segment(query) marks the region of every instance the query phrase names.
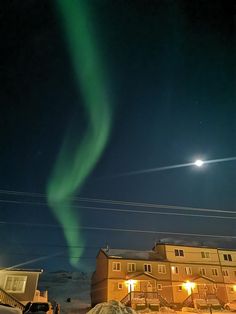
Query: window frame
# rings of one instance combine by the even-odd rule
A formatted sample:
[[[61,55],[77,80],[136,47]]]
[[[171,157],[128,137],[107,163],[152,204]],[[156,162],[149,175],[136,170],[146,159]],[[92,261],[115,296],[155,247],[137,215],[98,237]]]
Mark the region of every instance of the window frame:
[[[224,261],[230,261],[231,263],[232,259],[232,255],[227,253],[226,253],[222,255],[224,256],[223,257]]]
[[[112,270],[115,271],[121,271],[121,262],[114,262],[113,260],[112,265]],[[120,265],[119,266],[119,267],[116,266]]]
[[[227,269],[223,269],[222,271],[222,275],[225,277],[229,277],[229,273]]]
[[[188,266],[186,266],[185,269],[185,273],[188,275],[192,275],[192,267]]]
[[[158,264],[158,273],[162,274],[166,274],[167,272],[166,265],[162,264]],[[162,271],[163,270],[165,271]]]
[[[127,272],[135,272],[136,270],[136,263],[127,263]]]
[[[25,293],[26,286],[27,280],[28,279],[27,275],[7,275],[5,281],[4,286],[4,290],[8,293]],[[19,290],[14,290],[14,288],[13,288],[15,280],[20,279],[18,278],[22,279],[23,285],[22,283],[22,288]],[[12,283],[10,283],[11,287],[11,289],[9,289],[7,288],[8,280],[11,278],[13,278]]]
[[[206,268],[202,267],[200,267],[199,270],[200,275],[205,276],[206,276]]]
[[[117,286],[118,290],[123,290],[123,283],[122,282],[118,282]]]
[[[212,268],[212,275],[214,276],[218,276],[218,269],[216,268]]]
[[[175,256],[178,257],[184,257],[184,250],[180,249],[174,249]]]
[[[152,265],[150,264],[145,264],[143,265],[144,271],[144,272],[151,273],[152,273]],[[144,269],[147,268],[147,270]],[[150,267],[150,271],[149,269]]]
[[[179,267],[177,266],[172,265],[171,268],[171,272],[174,276],[175,275],[179,274]]]
[[[182,285],[178,285],[177,287],[177,291],[180,292],[184,291],[183,290],[183,289]]]
[[[201,251],[201,257],[205,259],[210,259],[210,252],[206,251]]]

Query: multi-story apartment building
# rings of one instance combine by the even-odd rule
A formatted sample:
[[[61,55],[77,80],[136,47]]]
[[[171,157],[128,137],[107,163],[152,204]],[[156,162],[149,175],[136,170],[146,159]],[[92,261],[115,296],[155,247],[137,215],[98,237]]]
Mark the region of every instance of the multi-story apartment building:
[[[207,247],[188,246],[162,243],[157,243],[151,251],[122,250],[106,248],[99,251],[96,262],[96,270],[93,275],[92,280],[91,294],[92,304],[112,300],[117,300],[121,301],[130,296],[130,302],[132,296],[135,297],[144,293],[147,298],[161,298],[169,303],[182,304],[190,295],[191,298],[206,299],[213,297],[223,303],[236,299],[236,251],[232,250]]]

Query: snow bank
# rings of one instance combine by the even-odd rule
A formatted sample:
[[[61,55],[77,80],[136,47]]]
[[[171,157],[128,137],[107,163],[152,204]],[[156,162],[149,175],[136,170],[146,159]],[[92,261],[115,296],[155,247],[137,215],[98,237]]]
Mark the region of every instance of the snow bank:
[[[110,301],[108,302],[100,303],[98,304],[87,313],[88,314],[136,314],[136,313],[132,308],[128,307],[127,307],[118,301]]]

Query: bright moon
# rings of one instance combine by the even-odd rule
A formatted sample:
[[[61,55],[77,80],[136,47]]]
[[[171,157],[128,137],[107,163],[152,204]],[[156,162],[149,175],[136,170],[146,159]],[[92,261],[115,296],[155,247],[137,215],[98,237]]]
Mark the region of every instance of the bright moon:
[[[198,167],[201,167],[203,165],[203,161],[201,160],[196,160],[194,164]]]

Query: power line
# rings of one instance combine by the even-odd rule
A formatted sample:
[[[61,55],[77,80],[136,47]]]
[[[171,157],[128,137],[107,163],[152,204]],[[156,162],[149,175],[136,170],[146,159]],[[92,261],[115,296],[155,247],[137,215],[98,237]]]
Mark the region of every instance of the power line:
[[[236,214],[236,212],[231,210],[212,209],[206,208],[191,207],[174,205],[170,205],[151,203],[140,202],[124,201],[120,200],[102,199],[98,198],[80,197],[71,197],[70,199],[75,201],[99,203],[118,205],[130,206],[143,207],[157,208],[170,209],[176,209],[190,211],[197,211],[214,212],[223,213]],[[47,196],[46,194],[38,193],[25,192],[21,191],[7,190],[0,190],[0,194],[5,194],[19,196],[38,197],[42,198],[46,198]]]
[[[85,226],[81,226],[75,227],[69,226],[65,229],[70,229],[70,231],[79,229],[86,230],[103,231],[124,232],[136,233],[147,234],[156,234],[184,236],[202,237],[232,239],[236,239],[236,235],[214,235],[210,234],[188,233],[175,232],[165,231],[146,230],[136,229],[129,229],[119,228],[99,227]],[[14,222],[0,221],[0,224],[5,225],[13,225],[34,227],[53,228],[57,229],[62,228],[61,226],[54,224],[31,223],[29,222]]]
[[[114,208],[100,207],[96,207],[80,205],[71,205],[71,207],[81,209],[100,211],[121,212],[121,213],[134,214],[146,214],[161,215],[180,216],[205,218],[220,219],[228,219],[235,220],[236,216],[226,216],[214,215],[194,214],[185,213],[171,212],[150,211],[144,210],[127,209],[119,208]],[[39,202],[24,201],[10,200],[0,200],[0,203],[14,204],[21,205],[29,205],[44,206],[42,207],[49,206],[45,203]],[[224,213],[229,213],[226,211],[224,211]],[[236,212],[230,212],[235,214],[236,214]]]

